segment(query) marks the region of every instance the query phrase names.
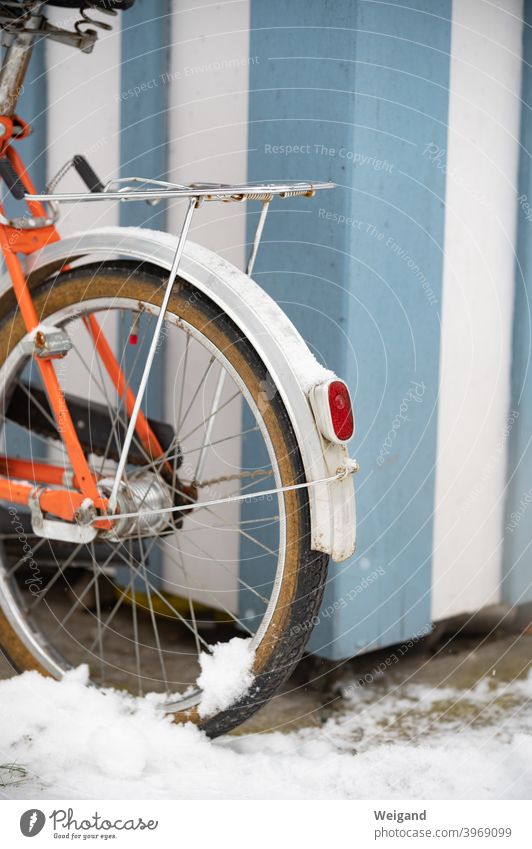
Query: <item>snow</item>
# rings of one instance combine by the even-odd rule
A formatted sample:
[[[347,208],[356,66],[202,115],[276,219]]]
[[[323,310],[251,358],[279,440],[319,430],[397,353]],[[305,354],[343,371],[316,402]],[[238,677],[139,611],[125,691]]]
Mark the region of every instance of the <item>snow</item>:
[[[202,689],[202,694],[198,709],[199,717],[206,717],[215,712],[226,709],[247,693],[253,681],[252,669],[254,658],[254,653],[251,649],[251,639],[235,637],[224,643],[219,643],[214,646],[211,654],[202,652],[199,658],[201,673],[197,680],[197,685]]]
[[[211,741],[193,725],[178,726],[156,712],[154,698],[137,699],[111,690],[102,691],[86,686],[87,670],[82,666],[57,682],[32,672],[0,682],[0,761],[25,766],[28,772],[23,782],[6,786],[4,793],[9,798],[33,798],[313,799],[370,798],[397,799],[466,798],[530,798],[532,791],[532,720],[529,709],[532,696],[532,677],[500,685],[487,679],[468,692],[420,685],[408,686],[397,693],[346,683],[344,708],[320,726],[285,733],[275,732],[227,737]],[[212,665],[217,666],[221,655],[217,651]],[[216,677],[207,663],[206,676]]]

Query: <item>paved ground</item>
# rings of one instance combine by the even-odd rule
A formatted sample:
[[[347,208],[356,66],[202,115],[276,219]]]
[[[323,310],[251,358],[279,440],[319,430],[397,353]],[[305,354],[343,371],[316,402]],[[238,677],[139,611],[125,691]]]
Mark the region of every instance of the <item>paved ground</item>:
[[[305,660],[283,693],[240,729],[242,733],[271,731],[275,729],[287,731],[310,726],[320,726],[329,719],[341,719],[343,714],[349,714],[350,720],[356,727],[356,706],[360,706],[362,716],[358,737],[364,737],[364,727],[373,708],[377,723],[393,738],[419,737],[425,723],[428,731],[436,726],[448,727],[451,723],[464,724],[473,727],[491,723],[495,716],[499,717],[530,705],[529,695],[520,688],[532,670],[532,633],[520,633],[447,640],[429,651],[424,645],[416,646],[399,656],[396,647],[362,656],[335,668],[314,658]],[[372,739],[375,743],[376,726],[370,722]],[[485,697],[479,700],[479,693],[486,689]]]

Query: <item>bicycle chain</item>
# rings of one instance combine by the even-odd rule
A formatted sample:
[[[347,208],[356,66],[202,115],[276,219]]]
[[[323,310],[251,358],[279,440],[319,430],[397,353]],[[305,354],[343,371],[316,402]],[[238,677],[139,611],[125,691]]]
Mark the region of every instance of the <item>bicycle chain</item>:
[[[205,481],[197,482],[196,487],[200,489],[235,480],[240,480],[246,478],[251,478],[267,476],[274,474],[272,470],[267,471],[258,469],[260,470],[250,471],[232,475],[223,476]]]

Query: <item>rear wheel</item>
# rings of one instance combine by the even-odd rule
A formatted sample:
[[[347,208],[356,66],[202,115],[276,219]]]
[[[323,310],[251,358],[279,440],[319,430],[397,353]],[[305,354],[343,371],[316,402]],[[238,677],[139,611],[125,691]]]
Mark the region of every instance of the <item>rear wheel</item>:
[[[92,683],[118,687],[137,695],[156,691],[161,711],[198,723],[213,737],[243,722],[273,695],[300,657],[318,611],[326,575],[327,557],[310,549],[308,497],[304,488],[240,502],[214,504],[234,495],[249,494],[305,482],[301,458],[286,409],[261,359],[231,320],[203,294],[178,279],[170,301],[143,408],[157,430],[165,454],[154,462],[135,438],[126,465],[122,513],[133,505],[137,517],[118,523],[114,535],[100,536],[89,544],[58,543],[34,537],[23,507],[4,512],[1,540],[0,585],[0,642],[17,670],[35,669],[58,678],[71,668],[87,663]],[[117,262],[68,270],[38,285],[32,293],[41,322],[66,329],[74,347],[56,367],[91,468],[100,476],[100,489],[108,495],[127,422],[124,398],[118,396],[87,329],[89,317],[97,319],[132,389],[136,390],[167,280],[163,272],[151,266]],[[4,451],[7,456],[23,456],[69,467],[33,361],[19,344],[26,332],[15,308],[1,318],[0,347]],[[208,662],[214,644],[224,645]],[[227,670],[234,656],[233,683]],[[199,687],[200,656],[204,670]],[[30,443],[23,424],[32,430]]]

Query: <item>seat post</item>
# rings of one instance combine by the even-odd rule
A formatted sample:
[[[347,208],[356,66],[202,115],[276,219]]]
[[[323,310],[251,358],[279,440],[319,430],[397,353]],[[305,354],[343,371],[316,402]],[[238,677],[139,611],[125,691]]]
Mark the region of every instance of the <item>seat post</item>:
[[[24,80],[35,41],[43,20],[41,14],[32,14],[24,21],[24,31],[9,33],[8,37],[9,41],[0,70],[0,115],[10,117],[14,116],[19,96],[22,92]]]

